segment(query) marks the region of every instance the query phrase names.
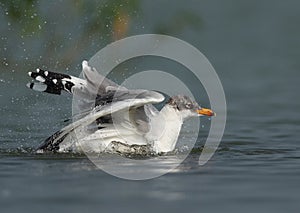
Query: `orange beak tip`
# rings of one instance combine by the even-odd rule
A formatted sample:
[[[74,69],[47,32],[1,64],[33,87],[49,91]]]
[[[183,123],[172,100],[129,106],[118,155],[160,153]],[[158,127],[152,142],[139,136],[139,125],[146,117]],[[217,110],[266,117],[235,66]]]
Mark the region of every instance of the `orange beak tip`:
[[[198,110],[197,109],[197,113],[200,115],[211,116],[217,116],[215,115],[217,114],[210,109],[202,108]]]

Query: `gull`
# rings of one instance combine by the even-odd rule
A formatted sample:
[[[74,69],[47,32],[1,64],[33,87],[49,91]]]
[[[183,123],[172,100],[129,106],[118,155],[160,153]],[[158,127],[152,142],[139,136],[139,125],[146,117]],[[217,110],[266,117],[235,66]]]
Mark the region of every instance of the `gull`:
[[[72,76],[40,69],[28,73],[35,81],[27,84],[27,87],[36,91],[59,95],[64,91],[73,95],[78,101],[77,107],[80,113],[74,116],[73,122],[58,131],[48,138],[37,148],[37,152],[93,152],[98,153],[105,152],[109,152],[141,154],[150,152],[155,154],[166,153],[174,151],[183,123],[186,119],[193,117],[206,116],[215,116],[215,114],[211,109],[203,108],[188,96],[180,95],[170,97],[166,103],[160,111],[153,105],[163,102],[165,98],[160,92],[141,89],[128,89],[119,85],[102,75],[93,67],[89,66],[88,62],[84,60],[82,63],[82,78]]]

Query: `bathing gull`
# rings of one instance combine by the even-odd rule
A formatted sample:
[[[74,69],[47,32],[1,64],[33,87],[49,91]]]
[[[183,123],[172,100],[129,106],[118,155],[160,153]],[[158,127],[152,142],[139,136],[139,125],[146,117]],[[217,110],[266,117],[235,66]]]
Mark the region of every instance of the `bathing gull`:
[[[159,111],[152,104],[160,103],[166,98],[161,93],[142,89],[134,90],[122,87],[98,73],[96,69],[90,66],[87,61],[82,61],[82,70],[83,78],[79,78],[65,74],[62,74],[40,69],[28,73],[35,81],[27,84],[28,87],[37,91],[60,95],[63,90],[72,94],[78,99],[78,108],[81,113],[75,116],[72,123],[66,126],[45,140],[37,149],[38,152],[52,151],[57,152],[77,151],[92,152],[145,153],[149,152],[157,154],[170,152],[174,150],[184,120],[191,117],[206,116],[214,116],[215,114],[212,110],[200,107],[195,101],[188,97],[183,95],[172,96],[166,103],[164,107]]]

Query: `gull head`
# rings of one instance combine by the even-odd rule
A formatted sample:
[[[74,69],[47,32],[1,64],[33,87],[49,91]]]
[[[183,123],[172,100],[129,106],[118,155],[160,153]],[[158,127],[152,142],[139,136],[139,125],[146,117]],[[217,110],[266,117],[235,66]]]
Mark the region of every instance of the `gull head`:
[[[190,117],[207,116],[215,116],[216,114],[210,109],[200,107],[200,105],[195,101],[190,98],[190,97],[182,95],[179,95],[171,97],[167,103],[167,105],[171,106],[175,111],[176,113],[180,114],[183,119],[186,119]]]

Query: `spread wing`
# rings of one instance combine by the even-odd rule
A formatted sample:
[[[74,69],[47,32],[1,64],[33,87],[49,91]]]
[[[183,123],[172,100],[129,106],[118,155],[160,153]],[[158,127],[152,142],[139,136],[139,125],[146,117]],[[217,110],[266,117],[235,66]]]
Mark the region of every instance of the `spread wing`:
[[[120,125],[127,124],[131,126],[135,126],[137,130],[143,132],[149,129],[148,123],[149,113],[156,113],[153,109],[151,104],[163,102],[164,98],[160,93],[145,90],[144,92],[137,97],[115,101],[102,106],[98,106],[93,109],[89,114],[78,120],[77,120],[63,128],[52,136],[47,139],[38,149],[56,151],[59,149],[59,144],[67,138],[70,133],[76,133],[76,130],[81,130],[87,127],[98,120],[104,117],[108,116],[113,118],[113,119],[103,123],[97,124],[98,128],[105,128],[108,123],[111,124],[116,121]],[[133,116],[128,120],[127,114]],[[126,123],[129,121],[131,123]],[[130,90],[127,92],[130,93]],[[118,121],[115,120],[118,119]]]
[[[37,81],[26,85],[33,90],[54,94],[59,94],[63,91],[73,94],[73,111],[77,115],[73,118],[73,122],[54,134],[45,141],[38,149],[47,150],[58,150],[61,143],[68,138],[70,134],[80,129],[89,129],[89,131],[95,131],[102,128],[106,128],[107,125],[116,123],[127,129],[131,129],[140,133],[146,133],[149,129],[149,119],[158,113],[156,109],[152,104],[159,103],[164,100],[164,96],[158,92],[145,90],[131,90],[121,87],[117,84],[101,75],[93,68],[88,65],[87,61],[82,61],[82,69],[83,79],[72,76],[39,69],[35,72],[29,72],[30,76]]]
[[[64,91],[74,95],[73,104],[74,113],[84,115],[81,113],[86,112],[86,114],[99,104],[94,101],[107,99],[106,97],[111,95],[111,91],[121,90],[125,90],[127,88],[122,87],[110,80],[100,74],[96,69],[89,66],[87,61],[82,61],[82,78],[80,78],[65,74],[53,72],[46,70],[38,69],[34,72],[29,72],[28,75],[37,81],[29,83],[28,82],[27,87],[36,91],[59,95]]]

